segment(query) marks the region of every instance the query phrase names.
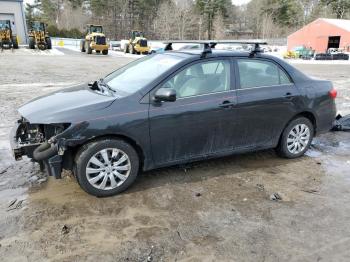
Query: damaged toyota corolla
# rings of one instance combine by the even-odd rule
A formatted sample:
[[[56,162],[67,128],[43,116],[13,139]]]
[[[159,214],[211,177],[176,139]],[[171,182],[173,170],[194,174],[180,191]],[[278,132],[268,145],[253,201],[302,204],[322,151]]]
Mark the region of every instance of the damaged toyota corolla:
[[[234,52],[214,49],[215,43],[202,42],[203,50],[168,51],[139,59],[115,71],[98,81],[65,89],[36,99],[18,109],[21,116],[13,130],[11,141],[15,158],[20,159],[25,155],[37,162],[53,176],[60,179],[62,169],[71,170],[76,177],[79,184],[86,192],[96,196],[110,196],[122,192],[133,183],[140,171],[232,154],[271,148],[275,148],[279,155],[288,158],[300,157],[305,153],[315,135],[331,130],[336,113],[335,102],[336,92],[329,81],[312,79],[280,59],[261,53],[258,45],[250,52]],[[167,43],[166,50],[171,50],[171,43]]]

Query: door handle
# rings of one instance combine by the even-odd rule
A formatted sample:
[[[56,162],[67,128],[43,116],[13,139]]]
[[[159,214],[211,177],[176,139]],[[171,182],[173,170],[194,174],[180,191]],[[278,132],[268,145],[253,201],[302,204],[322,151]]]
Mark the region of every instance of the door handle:
[[[283,96],[288,99],[292,99],[294,96],[292,93],[288,92]]]
[[[231,108],[236,104],[230,101],[226,100],[227,101],[223,101],[220,105],[219,103],[219,107],[226,108]]]

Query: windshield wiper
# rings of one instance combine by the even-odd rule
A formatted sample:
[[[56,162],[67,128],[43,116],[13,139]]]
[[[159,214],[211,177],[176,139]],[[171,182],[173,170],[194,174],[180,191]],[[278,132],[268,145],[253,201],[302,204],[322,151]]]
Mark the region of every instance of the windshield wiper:
[[[97,81],[93,81],[95,82],[91,82],[87,85],[90,86],[92,90],[97,90],[102,91],[100,87],[101,86],[99,86]]]
[[[116,91],[109,86],[104,80],[102,77],[98,82],[98,85],[100,85],[115,93]]]
[[[105,93],[106,91],[110,94],[111,92],[115,92],[113,93],[117,92],[111,88],[107,83],[106,84],[102,78],[100,80],[96,81],[95,81],[92,83],[87,84],[90,86],[92,90],[96,90],[102,93]]]

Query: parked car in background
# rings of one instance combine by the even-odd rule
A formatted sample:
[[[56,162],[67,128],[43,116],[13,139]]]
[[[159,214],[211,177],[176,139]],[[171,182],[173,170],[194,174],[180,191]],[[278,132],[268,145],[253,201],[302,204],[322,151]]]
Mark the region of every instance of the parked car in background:
[[[150,52],[151,54],[156,53],[160,53],[164,52],[165,46],[166,46],[163,42],[153,41],[151,42],[149,42],[150,48]]]
[[[318,80],[308,77],[288,63],[276,57],[261,53],[258,44],[249,52],[237,52],[214,49],[215,43],[202,42],[202,49],[188,49],[177,51],[168,51],[143,57],[90,84],[84,84],[39,97],[19,108],[20,117],[13,130],[11,142],[15,158],[19,159],[25,155],[44,166],[52,176],[60,179],[62,169],[72,170],[81,188],[90,194],[97,196],[110,196],[122,192],[130,186],[141,171],[210,158],[271,148],[275,148],[278,155],[290,159],[302,156],[308,149],[314,136],[330,130],[336,115],[335,98],[337,94],[330,81]],[[172,44],[168,42],[166,50],[171,50]]]
[[[349,54],[333,51],[325,53],[320,53],[315,55],[315,60],[349,60]]]
[[[121,51],[122,51],[121,48],[121,42],[116,40],[111,40],[109,43],[110,46],[109,47],[110,50]]]

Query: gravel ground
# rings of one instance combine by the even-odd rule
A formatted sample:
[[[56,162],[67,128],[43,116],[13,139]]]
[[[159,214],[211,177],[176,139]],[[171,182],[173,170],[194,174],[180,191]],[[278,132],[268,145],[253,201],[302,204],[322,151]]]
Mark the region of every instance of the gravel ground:
[[[0,52],[0,103],[0,224],[0,261],[320,261],[349,261],[350,231],[348,224],[350,217],[350,175],[350,133],[329,133],[317,138],[305,157],[293,160],[279,159],[272,150],[200,162],[184,166],[161,169],[141,174],[134,186],[121,195],[102,199],[90,196],[83,192],[69,173],[65,173],[62,180],[48,178],[40,172],[38,166],[26,159],[16,162],[12,159],[8,139],[10,128],[18,117],[16,109],[23,103],[33,98],[76,83],[90,81],[106,74],[133,59],[116,53],[107,56],[82,54],[61,48],[45,52],[36,52],[24,49]],[[338,109],[344,113],[350,113],[350,64],[297,64],[297,67],[311,75],[332,80],[339,93],[337,101]],[[273,195],[280,196],[282,200],[271,200]]]

